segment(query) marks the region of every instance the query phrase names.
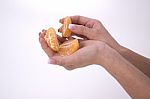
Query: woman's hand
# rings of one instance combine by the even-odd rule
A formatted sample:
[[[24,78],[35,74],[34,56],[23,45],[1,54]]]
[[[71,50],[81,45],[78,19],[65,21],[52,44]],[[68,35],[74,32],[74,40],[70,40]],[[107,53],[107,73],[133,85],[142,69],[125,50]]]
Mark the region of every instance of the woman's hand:
[[[49,61],[50,64],[56,64],[64,67],[69,70],[72,70],[73,69],[82,67],[93,64],[101,64],[100,62],[104,59],[103,55],[104,57],[104,51],[107,50],[107,46],[108,47],[104,42],[91,40],[86,40],[80,41],[80,46],[79,50],[74,53],[71,55],[63,57],[59,55],[59,54],[55,52],[49,47],[44,39],[44,36],[46,31],[44,29],[43,32],[39,34],[39,40],[42,48],[48,56],[50,60]],[[59,40],[59,41],[63,41],[60,37]]]
[[[123,54],[121,51],[119,54],[118,47],[120,50],[120,46],[113,38],[103,26],[100,22],[94,19],[92,19],[80,16],[71,16],[72,21],[74,25],[70,26],[71,31],[76,35],[82,37],[83,39],[80,43],[80,47],[78,51],[77,51],[71,55],[63,57],[53,51],[52,50],[47,44],[44,39],[44,36],[46,31],[44,29],[43,31],[39,36],[39,40],[43,49],[49,57],[50,59],[50,63],[53,64],[57,64],[62,66],[69,70],[82,67],[93,64],[98,64],[102,66],[114,77],[115,77],[132,98],[149,99],[150,97],[149,93],[150,91],[150,80],[144,73],[148,75],[149,75],[149,66],[150,61],[146,58],[139,55],[125,48],[124,47]],[[62,38],[58,37],[59,41],[62,42],[65,40]],[[61,19],[60,22],[63,23],[63,19]],[[61,31],[61,28],[58,30]]]
[[[102,24],[101,22],[95,19],[93,19],[81,16],[70,16],[71,20],[72,20],[72,24],[69,27],[74,34],[83,38],[86,38],[90,40],[95,40],[102,41],[109,45],[110,46],[115,49],[118,50],[120,46],[115,40],[109,33]],[[64,19],[63,17],[61,20],[60,18],[60,23],[63,23]],[[63,30],[60,28],[57,30],[60,32]]]

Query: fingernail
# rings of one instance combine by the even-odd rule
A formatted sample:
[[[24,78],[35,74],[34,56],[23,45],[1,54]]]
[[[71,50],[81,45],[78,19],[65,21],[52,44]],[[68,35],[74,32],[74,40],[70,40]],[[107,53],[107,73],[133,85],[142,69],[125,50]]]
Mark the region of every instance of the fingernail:
[[[48,64],[56,64],[56,61],[53,59],[49,59],[48,62]]]
[[[69,24],[69,27],[68,28],[72,30],[74,29],[75,25],[73,24]]]
[[[41,34],[41,32],[39,32],[39,37]]]
[[[45,29],[43,29],[42,32],[45,32]]]
[[[58,32],[60,32],[60,29],[58,29]]]
[[[62,23],[62,19],[61,20],[60,18],[59,23]]]

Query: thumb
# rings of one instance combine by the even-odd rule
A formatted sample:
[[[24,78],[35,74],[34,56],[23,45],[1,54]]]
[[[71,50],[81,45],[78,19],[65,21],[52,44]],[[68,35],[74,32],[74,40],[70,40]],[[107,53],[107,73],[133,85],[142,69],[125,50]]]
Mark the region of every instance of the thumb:
[[[77,62],[75,62],[76,58],[76,55],[72,55],[74,56],[70,55],[68,56],[63,56],[65,57],[59,56],[54,56],[49,59],[48,63],[50,64],[54,64],[62,66],[68,70],[76,69],[75,68],[75,67],[77,64]]]
[[[93,33],[93,29],[91,28],[89,28],[85,26],[81,25],[69,24],[69,28],[73,33],[77,34],[82,35],[90,39],[92,39],[95,34]]]

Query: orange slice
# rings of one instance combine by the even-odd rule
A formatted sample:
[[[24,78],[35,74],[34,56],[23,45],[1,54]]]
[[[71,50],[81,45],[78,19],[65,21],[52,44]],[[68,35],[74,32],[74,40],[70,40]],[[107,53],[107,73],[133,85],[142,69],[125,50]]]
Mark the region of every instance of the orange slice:
[[[62,37],[69,37],[71,34],[71,30],[68,28],[69,24],[73,23],[71,22],[71,18],[67,16],[64,20],[64,22],[62,28]]]
[[[59,51],[59,45],[56,33],[57,32],[53,29],[55,28],[50,27],[47,31],[45,36],[44,37],[45,40],[50,48],[55,51]]]
[[[70,55],[76,51],[77,51],[79,47],[79,43],[77,39],[74,39],[66,41],[64,43],[60,45],[59,49],[59,53],[61,56],[65,56]]]

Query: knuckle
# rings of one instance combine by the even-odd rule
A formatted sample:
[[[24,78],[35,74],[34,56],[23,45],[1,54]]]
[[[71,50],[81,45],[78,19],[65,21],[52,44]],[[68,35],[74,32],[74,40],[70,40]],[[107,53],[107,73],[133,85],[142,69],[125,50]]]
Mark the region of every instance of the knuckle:
[[[90,39],[97,40],[97,38],[99,35],[98,36],[98,31],[96,29],[92,29],[89,37]]]
[[[65,65],[65,61],[63,59],[59,59],[57,62],[58,65],[63,66]]]
[[[71,71],[71,70],[75,69],[73,65],[67,65],[65,66],[64,67],[64,68]]]
[[[101,21],[100,21],[96,19],[94,19],[94,23],[97,25],[101,25],[100,26],[102,25]]]
[[[98,19],[95,19],[93,20],[97,23],[101,23]]]
[[[77,23],[79,23],[81,19],[81,16],[79,15],[77,15]]]
[[[88,29],[84,26],[82,26],[81,25],[80,30],[83,34],[86,34],[87,30]]]

